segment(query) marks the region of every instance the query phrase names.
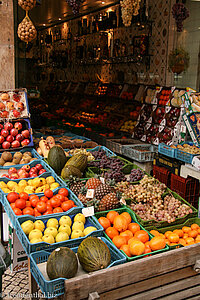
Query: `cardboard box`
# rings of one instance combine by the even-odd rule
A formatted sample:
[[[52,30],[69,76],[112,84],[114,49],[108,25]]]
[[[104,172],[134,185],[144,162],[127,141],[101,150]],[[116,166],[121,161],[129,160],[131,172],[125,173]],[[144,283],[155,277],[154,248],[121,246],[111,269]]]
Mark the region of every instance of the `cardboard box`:
[[[15,231],[10,223],[8,225],[8,251],[11,256],[11,264],[10,266],[11,272],[15,272],[24,271],[28,270],[28,258],[17,236]]]

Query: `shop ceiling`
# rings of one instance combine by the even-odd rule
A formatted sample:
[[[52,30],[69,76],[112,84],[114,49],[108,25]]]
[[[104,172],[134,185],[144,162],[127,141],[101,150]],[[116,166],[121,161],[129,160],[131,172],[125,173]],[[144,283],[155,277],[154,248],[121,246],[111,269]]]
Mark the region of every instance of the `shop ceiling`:
[[[63,21],[67,21],[73,19],[74,17],[73,13],[71,8],[66,1],[67,0],[42,0],[40,5],[38,5],[31,11],[30,12],[30,16],[36,26],[41,28],[42,27],[47,27],[51,26],[55,24],[62,23]],[[115,0],[87,0],[81,4],[80,11],[79,15],[81,16],[86,15],[95,11],[97,11],[119,3],[119,1]]]

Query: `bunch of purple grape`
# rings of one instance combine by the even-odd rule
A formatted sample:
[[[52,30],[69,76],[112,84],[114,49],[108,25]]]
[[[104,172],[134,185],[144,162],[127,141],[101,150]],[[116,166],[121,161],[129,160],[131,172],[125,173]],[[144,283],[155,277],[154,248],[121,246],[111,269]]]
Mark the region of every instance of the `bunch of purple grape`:
[[[144,176],[144,172],[140,169],[132,169],[131,172],[129,179],[130,182],[135,182],[141,180]]]
[[[68,4],[72,7],[73,14],[77,15],[79,13],[80,5],[80,4],[84,2],[84,0],[66,0]]]
[[[101,149],[102,150],[95,151],[90,153],[94,156],[95,160],[99,160],[100,159],[104,156],[106,156],[106,152],[105,151]]]
[[[116,183],[119,182],[126,180],[124,173],[120,170],[118,169],[114,169],[116,170],[112,170],[109,172],[104,173],[104,177],[106,180],[111,179],[109,180],[114,180]]]
[[[189,10],[185,7],[183,3],[177,3],[173,5],[172,10],[172,14],[175,19],[176,24],[177,26],[177,30],[178,32],[182,32],[183,28],[183,21],[187,18],[189,17]]]

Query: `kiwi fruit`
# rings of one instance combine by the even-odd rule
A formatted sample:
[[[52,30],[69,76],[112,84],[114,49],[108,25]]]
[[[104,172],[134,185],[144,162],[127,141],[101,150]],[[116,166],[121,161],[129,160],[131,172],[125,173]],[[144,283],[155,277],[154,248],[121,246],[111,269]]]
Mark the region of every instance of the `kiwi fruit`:
[[[2,159],[4,158],[0,158],[0,166],[3,166],[5,163],[6,162]]]
[[[21,152],[16,152],[13,157],[14,158],[20,158],[21,159],[23,155]]]
[[[13,158],[13,161],[12,161],[14,165],[16,165],[20,163],[21,158],[19,157]]]
[[[30,156],[32,159],[32,153],[27,151],[28,152],[24,152],[23,155],[24,156]]]
[[[11,162],[7,162],[3,165],[6,166],[12,166],[14,164]]]
[[[12,154],[9,152],[3,152],[1,158],[4,158],[2,159],[6,162],[11,162],[12,160]]]

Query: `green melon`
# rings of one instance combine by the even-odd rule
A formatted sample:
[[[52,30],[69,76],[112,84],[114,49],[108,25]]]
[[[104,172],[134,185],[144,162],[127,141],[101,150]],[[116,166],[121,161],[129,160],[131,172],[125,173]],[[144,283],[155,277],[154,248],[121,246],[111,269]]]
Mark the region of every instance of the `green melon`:
[[[73,277],[76,275],[78,268],[78,261],[75,253],[70,249],[66,247],[60,247],[62,248],[58,248],[52,252],[48,258],[47,262],[47,266],[46,269],[48,277],[52,280],[58,278],[66,278],[68,279]]]
[[[111,260],[111,256],[110,251],[106,244],[101,240],[95,237],[89,237],[82,241],[78,248],[78,252],[77,252],[79,260],[80,263],[83,269],[87,272],[91,272],[99,270],[105,268],[110,264]]]
[[[75,155],[74,155],[67,161],[66,166],[73,166],[77,168],[82,172],[84,171],[87,166],[87,156],[84,154],[77,154]]]
[[[67,158],[64,151],[62,147],[58,146],[53,146],[50,150],[48,154],[48,158],[47,159],[48,163],[54,170],[58,175],[60,175],[62,170],[65,165],[67,161]]]
[[[67,166],[65,165],[63,169],[62,168],[61,177],[65,180],[66,180],[70,178],[70,176],[77,177],[81,178],[82,176],[82,172],[77,168],[73,166],[69,166],[71,165]]]

